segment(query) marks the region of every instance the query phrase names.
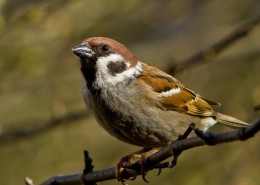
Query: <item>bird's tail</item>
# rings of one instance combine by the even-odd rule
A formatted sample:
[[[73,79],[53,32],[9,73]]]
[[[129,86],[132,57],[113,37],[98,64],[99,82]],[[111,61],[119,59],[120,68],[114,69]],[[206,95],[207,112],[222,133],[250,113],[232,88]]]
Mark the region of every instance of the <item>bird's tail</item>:
[[[250,125],[247,123],[242,121],[230,116],[224,114],[218,113],[216,113],[216,119],[218,122],[219,123],[230,127],[237,128],[244,127]]]

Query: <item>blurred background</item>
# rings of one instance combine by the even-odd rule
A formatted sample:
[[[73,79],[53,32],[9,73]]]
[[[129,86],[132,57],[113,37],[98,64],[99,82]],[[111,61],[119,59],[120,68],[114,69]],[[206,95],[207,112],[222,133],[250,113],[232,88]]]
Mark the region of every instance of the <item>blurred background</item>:
[[[95,170],[102,169],[115,166],[121,157],[140,148],[120,142],[109,135],[97,125],[94,119],[84,105],[81,93],[82,78],[79,68],[78,58],[72,54],[71,48],[80,43],[87,37],[96,36],[104,36],[111,37],[127,45],[141,61],[158,67],[164,71],[177,65],[199,51],[212,45],[246,22],[259,16],[260,4],[259,0],[245,0],[228,1],[214,0],[210,1],[200,0],[179,0],[175,1],[165,0],[135,0],[127,1],[109,0],[105,1],[99,0],[37,0],[0,0],[0,118],[0,136],[10,133],[30,132],[35,129],[35,134],[26,134],[18,139],[14,137],[0,137],[0,180],[2,185],[23,184],[24,177],[29,176],[38,184],[54,175],[80,173],[83,169],[83,150],[88,149],[94,161]],[[253,109],[260,101],[260,26],[257,26],[250,34],[223,51],[211,61],[194,66],[174,75],[187,86],[206,98],[222,103],[222,107],[215,107],[218,111],[229,114],[249,122],[253,120],[258,115]],[[244,142],[236,142],[210,147],[206,146],[192,149],[185,152],[180,156],[177,166],[171,170],[164,170],[158,178],[155,172],[150,172],[147,178],[151,184],[208,185],[228,184],[233,185],[259,185],[260,157],[259,143],[260,133],[253,138]],[[128,183],[134,185],[145,184],[139,176],[135,181]],[[114,180],[100,183],[106,185],[119,184]],[[219,131],[228,130],[225,128],[215,128]],[[52,126],[55,121],[59,124]]]

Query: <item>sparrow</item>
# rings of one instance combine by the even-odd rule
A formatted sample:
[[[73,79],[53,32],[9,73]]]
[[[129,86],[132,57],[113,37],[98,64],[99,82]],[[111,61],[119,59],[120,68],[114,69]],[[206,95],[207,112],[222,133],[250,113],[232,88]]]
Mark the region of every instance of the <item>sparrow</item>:
[[[92,37],[85,40],[79,45],[75,46],[71,51],[80,58],[81,67],[81,71],[83,75],[83,98],[88,108],[92,110],[97,121],[108,133],[122,141],[131,144],[143,147],[144,148],[122,158],[117,166],[117,178],[124,184],[125,180],[120,177],[122,162],[127,161],[134,157],[138,156],[143,159],[148,156],[147,152],[152,148],[157,149],[165,146],[177,138],[186,131],[190,123],[194,123],[196,127],[205,132],[209,128],[218,123],[233,127],[247,126],[248,124],[233,117],[216,112],[211,107],[220,104],[202,97],[198,94],[188,88],[175,78],[155,67],[146,64],[142,62],[125,46],[119,42],[110,38],[102,37]]]

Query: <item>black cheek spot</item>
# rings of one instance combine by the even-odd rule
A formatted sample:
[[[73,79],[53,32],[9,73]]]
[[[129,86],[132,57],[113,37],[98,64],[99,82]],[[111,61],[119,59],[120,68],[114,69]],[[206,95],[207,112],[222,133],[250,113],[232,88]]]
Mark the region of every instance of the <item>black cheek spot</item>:
[[[124,61],[120,61],[112,62],[113,61],[109,62],[107,66],[111,74],[114,75],[122,72],[126,69],[126,65]]]

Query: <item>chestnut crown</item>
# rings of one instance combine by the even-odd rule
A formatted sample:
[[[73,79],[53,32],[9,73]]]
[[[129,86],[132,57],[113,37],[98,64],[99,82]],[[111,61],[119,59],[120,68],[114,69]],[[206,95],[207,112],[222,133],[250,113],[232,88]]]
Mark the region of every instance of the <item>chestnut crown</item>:
[[[72,51],[78,56],[82,59],[92,59],[107,56],[110,54],[117,54],[121,56],[133,66],[137,65],[138,60],[129,49],[128,49],[122,44],[117,41],[110,38],[102,37],[92,37],[85,40],[79,45],[73,48]]]

